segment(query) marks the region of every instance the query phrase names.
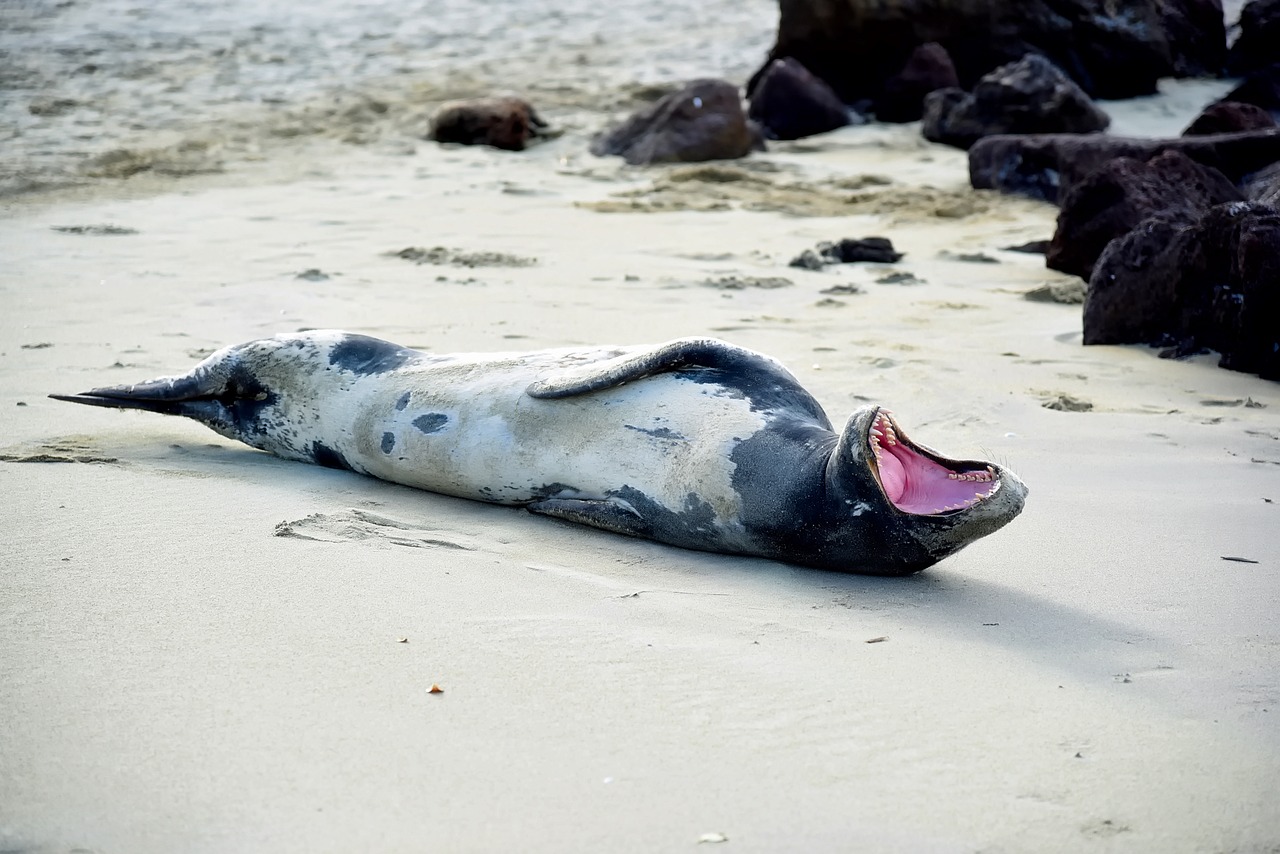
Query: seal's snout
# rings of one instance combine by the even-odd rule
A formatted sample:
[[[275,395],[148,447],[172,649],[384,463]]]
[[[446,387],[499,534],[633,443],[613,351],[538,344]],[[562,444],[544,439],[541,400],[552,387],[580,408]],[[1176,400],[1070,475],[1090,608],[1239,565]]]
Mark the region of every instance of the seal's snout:
[[[879,410],[868,426],[865,440],[870,453],[869,464],[884,494],[897,510],[912,515],[939,515],[968,509],[995,495],[1001,487],[999,476],[992,465],[978,461],[949,460],[911,441],[886,410]]]

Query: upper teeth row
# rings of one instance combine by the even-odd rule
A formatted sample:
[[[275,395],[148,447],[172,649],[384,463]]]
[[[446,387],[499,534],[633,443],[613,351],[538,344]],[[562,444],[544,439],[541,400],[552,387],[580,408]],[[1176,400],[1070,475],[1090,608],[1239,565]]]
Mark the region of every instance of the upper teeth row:
[[[963,481],[988,482],[995,479],[995,472],[991,466],[987,466],[985,471],[961,473],[951,472],[948,473],[948,478],[954,480]]]
[[[876,421],[870,430],[871,443],[873,451],[878,459],[881,454],[881,443],[891,446],[897,445],[897,437],[892,424],[882,411],[877,416]]]

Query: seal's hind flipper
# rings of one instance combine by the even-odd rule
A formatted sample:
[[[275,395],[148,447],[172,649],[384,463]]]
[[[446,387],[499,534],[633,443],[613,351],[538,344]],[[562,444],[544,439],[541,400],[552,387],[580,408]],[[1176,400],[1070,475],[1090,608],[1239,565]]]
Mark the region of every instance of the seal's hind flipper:
[[[602,500],[563,498],[547,498],[525,506],[531,512],[634,537],[651,537],[651,528],[634,508],[622,501],[606,499]]]
[[[542,399],[566,398],[612,388],[650,376],[690,368],[719,368],[744,367],[777,375],[792,383],[797,382],[781,365],[757,353],[712,338],[684,338],[657,345],[645,351],[629,353],[607,360],[565,370],[530,384],[526,390],[531,397]]]

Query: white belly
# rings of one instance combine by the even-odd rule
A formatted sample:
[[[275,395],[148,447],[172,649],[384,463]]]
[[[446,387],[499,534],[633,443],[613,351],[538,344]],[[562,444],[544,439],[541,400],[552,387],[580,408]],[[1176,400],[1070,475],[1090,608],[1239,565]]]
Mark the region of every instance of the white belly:
[[[565,365],[563,354],[538,354],[538,358],[456,357],[357,380],[325,413],[326,429],[348,462],[379,478],[442,493],[505,504],[522,504],[548,497],[601,498],[629,486],[675,513],[682,510],[693,492],[726,524],[738,515],[738,497],[731,484],[735,466],[730,457],[737,443],[755,434],[765,423],[744,398],[732,396],[716,383],[696,383],[675,374],[662,374],[590,394],[555,400],[534,399],[524,392],[530,383]]]

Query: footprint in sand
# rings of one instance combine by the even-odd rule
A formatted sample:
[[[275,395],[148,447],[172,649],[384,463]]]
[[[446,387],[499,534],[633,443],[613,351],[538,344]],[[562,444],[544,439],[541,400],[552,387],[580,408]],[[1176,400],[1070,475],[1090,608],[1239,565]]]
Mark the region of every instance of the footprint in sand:
[[[275,536],[330,543],[357,542],[371,542],[418,548],[445,548],[470,551],[480,549],[473,537],[452,531],[444,535],[440,531],[356,509],[330,514],[316,513],[295,521],[283,521],[277,525],[274,532]]]

